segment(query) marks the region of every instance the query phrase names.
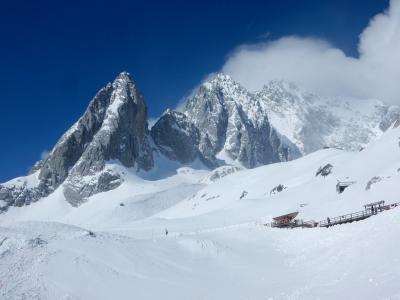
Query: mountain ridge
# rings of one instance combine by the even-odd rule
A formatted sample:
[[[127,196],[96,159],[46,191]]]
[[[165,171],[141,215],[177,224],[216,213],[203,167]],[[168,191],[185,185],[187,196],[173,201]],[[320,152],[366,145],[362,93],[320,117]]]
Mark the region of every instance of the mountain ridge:
[[[400,119],[400,109],[374,100],[365,101],[329,99],[302,90],[294,84],[276,80],[269,83],[259,92],[251,93],[228,75],[218,74],[212,79],[202,84],[192,96],[188,98],[181,112],[169,109],[163,113],[150,130],[148,126],[147,104],[128,72],[122,72],[94,96],[81,118],[64,133],[46,159],[37,162],[28,175],[0,185],[0,210],[6,210],[8,206],[20,206],[27,205],[49,195],[61,186],[66,199],[72,206],[79,206],[94,194],[116,188],[124,181],[119,169],[107,167],[109,161],[118,160],[123,167],[145,172],[154,168],[155,155],[161,155],[167,159],[185,165],[198,160],[210,169],[229,164],[239,167],[251,168],[272,163],[291,160],[327,146],[358,150],[385,131],[391,124]]]

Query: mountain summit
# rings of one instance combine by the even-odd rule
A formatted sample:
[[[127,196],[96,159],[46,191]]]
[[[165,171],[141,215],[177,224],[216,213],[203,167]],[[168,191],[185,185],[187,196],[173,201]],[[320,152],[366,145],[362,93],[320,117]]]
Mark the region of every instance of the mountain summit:
[[[357,151],[366,146],[369,142],[382,134],[400,115],[399,107],[386,105],[380,101],[372,99],[358,99],[342,97],[327,97],[303,90],[294,84],[279,80],[274,80],[265,85],[263,89],[254,95],[264,104],[265,112],[269,116],[271,124],[282,134],[295,144],[303,155],[310,153],[325,147],[330,147],[353,151]]]
[[[323,97],[304,91],[292,84],[281,81],[272,81],[257,93],[250,92],[227,75],[218,74],[211,80],[203,83],[187,101],[181,112],[168,109],[149,131],[147,120],[147,107],[144,99],[128,72],[123,72],[99,91],[91,101],[83,115],[59,140],[46,159],[36,163],[28,176],[18,178],[0,185],[0,210],[5,210],[10,206],[21,206],[30,204],[58,190],[72,206],[78,206],[94,194],[114,189],[120,186],[128,172],[145,172],[163,167],[155,165],[156,156],[183,165],[199,161],[205,166],[212,169],[226,164],[249,168],[293,159],[325,147],[333,147],[356,151],[380,135],[395,121],[399,119],[400,111],[399,107],[389,107],[376,100],[338,99]],[[115,168],[115,163],[122,168]]]
[[[147,108],[143,97],[127,72],[121,72],[113,82],[108,84],[95,95],[82,117],[61,137],[46,159],[35,164],[35,168],[28,177],[23,177],[5,184],[0,190],[0,199],[6,202],[6,206],[12,205],[19,206],[31,203],[51,193],[63,183],[63,189],[66,200],[72,205],[78,205],[86,198],[98,192],[106,191],[116,187],[121,183],[120,176],[105,168],[107,161],[118,160],[123,166],[146,170],[152,169],[153,165],[147,123]]]
[[[268,116],[262,108],[262,103],[251,93],[227,75],[218,74],[214,79],[201,85],[197,93],[187,101],[184,111],[188,118],[199,130],[201,134],[199,147],[204,156],[211,161],[216,157],[230,162],[235,161],[248,168],[280,161],[285,161],[295,158],[300,155],[295,146],[287,140],[282,138],[270,124]]]

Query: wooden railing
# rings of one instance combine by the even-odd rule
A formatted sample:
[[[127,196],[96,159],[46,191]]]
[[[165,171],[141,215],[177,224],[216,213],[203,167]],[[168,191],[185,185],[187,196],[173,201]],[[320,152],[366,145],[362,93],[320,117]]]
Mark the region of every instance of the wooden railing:
[[[368,218],[373,215],[375,215],[383,211],[391,209],[400,206],[400,202],[393,203],[381,206],[375,207],[374,210],[365,210],[347,214],[336,217],[330,218],[328,223],[328,218],[319,222],[298,220],[293,220],[287,224],[283,225],[276,222],[268,223],[263,225],[274,227],[285,228],[306,227],[310,228],[319,226],[320,227],[328,227],[340,224],[348,223],[361,220]]]
[[[375,214],[372,211],[368,210],[369,211],[363,210],[365,211],[361,211],[344,215],[338,217],[330,218],[330,220],[324,220],[319,222],[319,226],[322,227],[327,227],[339,224],[360,220],[367,218]]]

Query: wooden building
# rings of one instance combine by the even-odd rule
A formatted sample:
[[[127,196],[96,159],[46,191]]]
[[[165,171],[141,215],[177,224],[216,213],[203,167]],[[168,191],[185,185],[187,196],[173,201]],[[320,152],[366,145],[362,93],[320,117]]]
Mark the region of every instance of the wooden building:
[[[294,219],[297,217],[298,213],[299,212],[294,212],[292,213],[291,213],[276,217],[273,218],[272,227],[277,227],[281,228],[288,227],[293,227],[297,224],[296,223]]]

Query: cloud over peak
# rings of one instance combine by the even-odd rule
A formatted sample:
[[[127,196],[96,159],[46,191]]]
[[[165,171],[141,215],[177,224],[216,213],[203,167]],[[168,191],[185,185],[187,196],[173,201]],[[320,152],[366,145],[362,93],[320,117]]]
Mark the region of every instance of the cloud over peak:
[[[392,0],[388,9],[372,18],[369,24],[359,36],[359,58],[349,57],[341,50],[332,46],[329,42],[320,39],[291,36],[268,42],[240,46],[231,54],[222,69],[223,72],[229,74],[235,79],[251,90],[259,90],[267,82],[274,79],[282,79],[292,81],[311,90],[329,95],[358,97],[365,98],[377,98],[392,104],[400,104],[400,0]]]

